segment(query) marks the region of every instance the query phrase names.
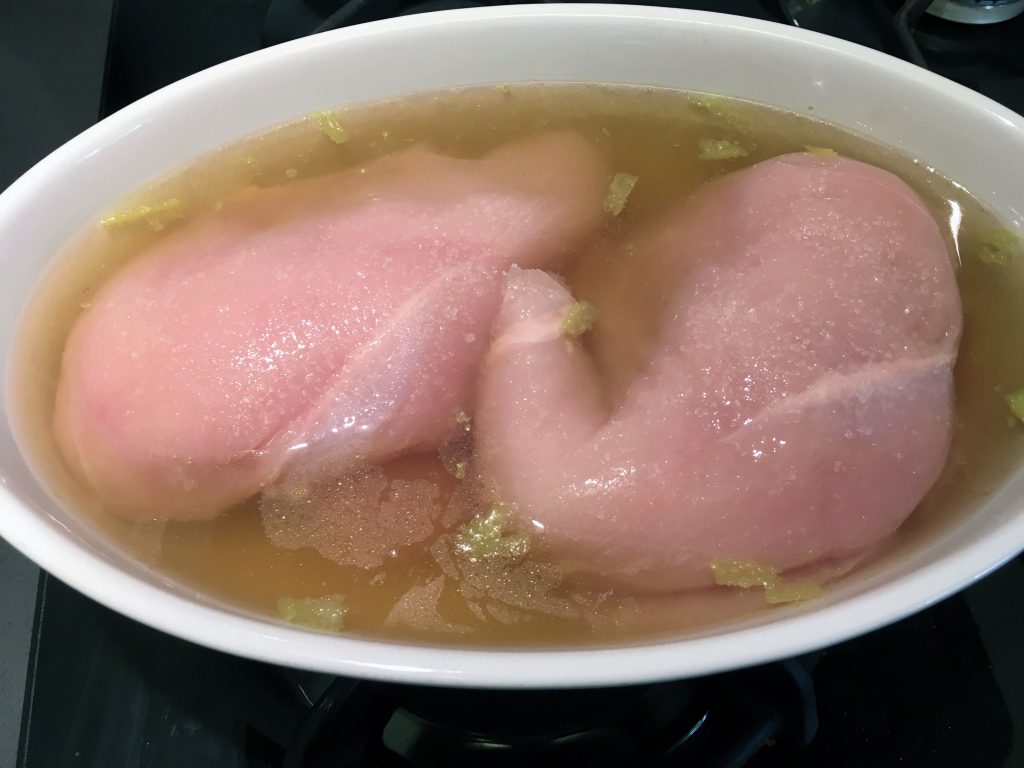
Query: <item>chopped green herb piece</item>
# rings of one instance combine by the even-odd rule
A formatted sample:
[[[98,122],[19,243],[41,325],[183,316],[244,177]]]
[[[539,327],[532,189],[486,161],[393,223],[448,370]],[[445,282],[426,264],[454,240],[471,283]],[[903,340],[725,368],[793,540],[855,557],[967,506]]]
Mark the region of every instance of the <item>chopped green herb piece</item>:
[[[775,585],[777,580],[777,574],[773,568],[761,565],[753,562],[722,559],[715,559],[710,562],[715,583],[721,586],[737,587],[746,589],[757,586],[769,587]]]
[[[605,211],[615,216],[622,213],[629,197],[638,180],[638,176],[620,171],[612,177],[603,205]]]
[[[820,598],[823,594],[821,585],[811,581],[798,581],[789,583],[779,583],[765,588],[765,596],[768,603],[773,604],[779,604],[806,601]]]
[[[599,318],[599,313],[594,305],[586,301],[580,301],[574,303],[566,315],[559,328],[560,333],[577,338],[589,330]]]
[[[1015,233],[1007,229],[998,229],[991,232],[982,239],[984,243],[1003,250],[1009,251],[1017,247],[1020,243],[1020,237]]]
[[[763,587],[766,601],[771,604],[780,604],[820,598],[823,593],[820,585],[809,580],[785,582],[780,578],[774,568],[753,562],[724,559],[713,559],[710,565],[716,585],[749,589],[755,587]]]
[[[529,551],[529,538],[524,535],[514,535],[504,536],[503,532],[510,520],[512,511],[507,505],[495,504],[484,514],[477,517],[461,526],[456,539],[456,551],[473,560],[498,556],[514,559],[522,558]]]
[[[698,143],[698,156],[700,160],[730,160],[748,156],[750,151],[735,141],[724,139],[700,139]]]
[[[980,259],[985,263],[1001,265],[1006,265],[1016,256],[1020,254],[1020,237],[1012,231],[1005,229],[997,229],[987,234],[982,240]]]
[[[699,99],[694,103],[698,108],[727,123],[733,127],[741,130],[749,128],[749,123],[746,117],[741,114],[730,100],[721,96],[708,95]]]
[[[278,609],[282,618],[290,623],[304,626],[315,629],[337,632],[344,628],[344,619],[347,609],[343,604],[343,598],[339,594],[320,597],[290,598],[285,597],[278,600]]]
[[[1004,266],[1010,263],[1011,258],[1009,254],[1003,251],[991,249],[983,245],[980,255],[981,262],[988,264],[995,264],[999,266]]]
[[[1020,389],[1012,393],[1005,395],[1004,399],[1012,412],[1020,421],[1024,422],[1024,389]]]
[[[805,149],[808,153],[824,157],[839,157],[838,153],[833,149],[829,148],[810,145],[805,145]]]
[[[317,115],[321,131],[332,141],[337,144],[343,144],[349,141],[349,134],[341,124],[333,113],[325,110]]]
[[[150,205],[141,205],[125,209],[111,216],[103,218],[101,222],[103,227],[112,232],[142,223],[146,223],[155,231],[161,231],[170,223],[184,218],[184,206],[178,198],[171,198],[163,202]]]

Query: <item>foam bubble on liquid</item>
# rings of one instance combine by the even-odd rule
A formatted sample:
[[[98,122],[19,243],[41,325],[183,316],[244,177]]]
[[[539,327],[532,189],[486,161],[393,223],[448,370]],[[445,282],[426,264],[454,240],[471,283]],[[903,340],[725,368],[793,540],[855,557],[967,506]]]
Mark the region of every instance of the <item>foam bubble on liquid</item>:
[[[311,478],[299,475],[265,490],[260,499],[260,508],[265,531],[275,545],[288,549],[311,547],[328,560],[342,565],[377,568],[399,553],[399,549],[422,542],[434,533],[434,521],[441,512],[439,485],[424,479],[389,479],[382,468],[374,466],[358,469],[337,478],[325,472]]]

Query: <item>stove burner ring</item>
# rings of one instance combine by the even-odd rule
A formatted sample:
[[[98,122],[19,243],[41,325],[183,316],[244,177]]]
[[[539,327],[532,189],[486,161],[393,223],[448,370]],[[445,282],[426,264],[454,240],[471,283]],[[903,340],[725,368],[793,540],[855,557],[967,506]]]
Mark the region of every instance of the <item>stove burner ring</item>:
[[[1006,21],[1015,17],[1024,12],[1024,0],[935,0],[926,12],[931,15],[947,20],[967,24],[990,24]]]

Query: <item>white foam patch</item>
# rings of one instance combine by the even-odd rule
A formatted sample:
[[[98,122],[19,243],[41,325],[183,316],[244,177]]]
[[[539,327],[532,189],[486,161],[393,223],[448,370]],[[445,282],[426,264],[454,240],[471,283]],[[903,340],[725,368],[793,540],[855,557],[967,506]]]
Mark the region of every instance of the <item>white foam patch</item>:
[[[259,502],[266,534],[276,546],[288,549],[311,547],[324,557],[338,564],[366,568],[377,568],[399,553],[400,548],[423,542],[435,532],[434,522],[441,512],[440,489],[435,483],[425,480],[389,480],[381,467],[367,467],[337,478],[322,474],[312,478],[294,476],[264,491]]]
[[[509,625],[537,618],[583,621],[595,630],[626,619],[635,607],[610,592],[595,592],[567,582],[560,567],[554,563],[528,559],[516,562],[502,557],[472,560],[460,557],[454,548],[453,536],[443,535],[432,545],[430,550],[444,575],[455,584],[469,611],[481,622],[497,621]]]
[[[430,579],[409,589],[396,603],[387,616],[384,623],[385,627],[405,626],[425,632],[440,632],[452,634],[463,634],[473,631],[472,627],[447,621],[442,617],[439,608],[440,599],[445,587],[446,577],[442,575]]]

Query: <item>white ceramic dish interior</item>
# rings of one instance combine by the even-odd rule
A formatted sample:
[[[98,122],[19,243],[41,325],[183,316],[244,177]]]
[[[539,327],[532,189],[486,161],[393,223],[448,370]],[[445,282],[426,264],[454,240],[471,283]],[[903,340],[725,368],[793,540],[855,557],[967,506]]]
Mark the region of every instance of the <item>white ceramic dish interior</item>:
[[[982,96],[908,64],[845,42],[779,25],[714,14],[626,6],[546,5],[492,8],[408,17],[315,36],[234,60],[163,89],[103,121],[51,154],[0,196],[0,354],[8,360],[21,306],[47,265],[76,234],[125,193],[223,143],[302,114],[325,107],[459,85],[537,81],[617,82],[700,90],[749,98],[834,122],[909,152],[967,187],[1019,231],[1024,203],[1024,120]],[[0,534],[51,573],[99,602],[158,629],[228,652],[292,666],[361,677],[448,685],[517,687],[610,685],[709,673],[795,654],[851,637],[907,615],[970,583],[1024,548],[1024,476],[1018,475],[980,509],[893,563],[867,571],[813,604],[772,612],[770,620],[733,626],[720,633],[649,645],[603,650],[504,652],[418,647],[308,632],[247,615],[183,587],[129,558],[58,502],[41,486],[16,445],[17,420],[6,399],[0,423]]]

